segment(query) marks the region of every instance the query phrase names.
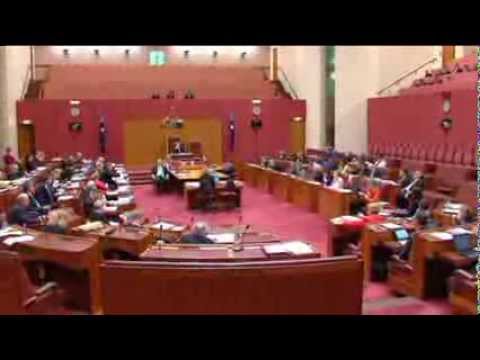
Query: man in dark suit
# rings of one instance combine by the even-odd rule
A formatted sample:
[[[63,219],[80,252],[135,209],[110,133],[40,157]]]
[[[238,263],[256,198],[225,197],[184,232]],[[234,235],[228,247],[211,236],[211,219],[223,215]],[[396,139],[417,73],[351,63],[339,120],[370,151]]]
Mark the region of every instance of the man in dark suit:
[[[190,234],[185,234],[181,239],[182,244],[183,243],[198,244],[210,244],[214,242],[206,236],[207,232],[207,227],[206,223],[200,222],[196,222],[198,223],[195,223]]]
[[[109,189],[114,190],[118,189],[118,185],[116,182],[113,178],[119,174],[114,171],[112,164],[107,162],[103,167],[103,169],[100,173],[100,180],[108,184]]]
[[[24,226],[32,226],[45,224],[48,218],[41,213],[31,208],[29,198],[27,194],[23,193],[17,196],[15,205],[11,208],[8,214],[8,223],[13,224]]]
[[[200,179],[200,196],[203,200],[203,204],[202,204],[204,209],[209,209],[213,207],[215,199],[215,188],[216,186],[214,177],[207,170]]]
[[[33,182],[29,181],[30,182],[25,183],[23,187],[23,190],[25,194],[29,197],[30,207],[33,210],[42,214],[47,214],[50,209],[50,206],[42,206],[42,205],[38,200],[35,195],[37,191],[36,192],[35,186]]]
[[[44,183],[37,187],[37,189],[35,193],[35,197],[38,201],[42,207],[47,207],[52,208],[56,206],[56,200],[55,191],[53,184],[54,180],[51,174]]]

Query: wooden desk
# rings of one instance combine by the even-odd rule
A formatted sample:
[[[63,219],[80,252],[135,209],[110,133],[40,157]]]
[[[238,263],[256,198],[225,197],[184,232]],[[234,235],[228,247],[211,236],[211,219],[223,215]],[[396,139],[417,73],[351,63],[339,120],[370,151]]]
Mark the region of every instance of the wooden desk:
[[[138,257],[142,253],[153,243],[155,238],[154,234],[147,229],[122,227],[115,228],[114,232],[107,234],[111,227],[107,226],[103,229],[85,232],[77,228],[72,230],[72,233],[78,236],[83,236],[92,237],[98,239],[100,243],[102,252],[110,250],[122,251],[134,257]]]
[[[40,261],[51,262],[76,271],[86,270],[89,276],[89,282],[91,311],[95,314],[101,312],[100,288],[98,271],[102,258],[98,241],[94,239],[75,236],[69,236],[45,233],[29,229],[28,234],[36,237],[33,241],[15,244],[8,249],[19,252],[23,262],[36,261]],[[1,243],[1,247],[8,248]]]
[[[350,208],[353,197],[353,193],[348,190],[342,191],[326,187],[322,187],[317,193],[318,199],[318,213],[327,218],[334,218],[339,216],[346,215],[350,214]]]
[[[430,234],[437,231],[443,231],[438,229],[436,230],[432,230],[420,232],[417,236],[412,249],[412,262],[414,270],[414,286],[413,295],[420,298],[426,298],[427,280],[427,261],[442,252],[451,251],[456,251],[453,240],[438,240]]]
[[[199,198],[200,190],[200,182],[185,182],[184,189],[184,195],[187,202],[187,209],[196,209],[201,207],[201,203]],[[239,181],[235,181],[235,185],[237,194],[237,205],[241,207],[241,198],[243,186],[243,182]],[[224,191],[226,183],[225,181],[219,181],[216,185],[216,189],[215,189],[217,197],[220,196],[221,192]]]
[[[368,224],[364,229],[362,234],[361,241],[362,254],[364,267],[364,271],[365,281],[369,281],[372,275],[373,259],[373,247],[382,243],[396,240],[392,231],[383,227],[378,224]]]
[[[353,197],[353,193],[348,190],[342,191],[326,187],[319,183],[284,173],[265,168],[255,164],[248,163],[243,166],[243,176],[246,184],[267,191],[280,200],[287,201],[299,206],[306,208],[313,212],[317,212],[323,216],[330,218],[346,215],[350,213],[350,207]]]
[[[278,255],[272,256],[265,253],[261,244],[245,244],[242,251],[233,251],[230,245],[217,244],[197,245],[184,244],[180,245],[172,245],[152,246],[141,255],[140,259],[144,261],[169,261],[180,262],[184,261],[203,262],[226,262],[249,261],[260,261],[284,259],[298,259],[320,257],[318,250],[311,244],[310,244],[315,251],[311,254],[299,256],[289,255]]]

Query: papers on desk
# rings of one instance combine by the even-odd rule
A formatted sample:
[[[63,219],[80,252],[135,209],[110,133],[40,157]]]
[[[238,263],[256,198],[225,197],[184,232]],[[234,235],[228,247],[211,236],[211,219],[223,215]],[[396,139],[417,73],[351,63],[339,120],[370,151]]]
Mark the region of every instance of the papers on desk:
[[[473,234],[473,232],[466,229],[459,227],[455,227],[457,228],[450,229],[446,231],[448,233],[452,235],[472,234]]]
[[[41,167],[37,167],[36,169],[38,172],[42,171],[47,170],[47,167],[43,166],[39,166]]]
[[[20,230],[11,227],[7,227],[7,228],[0,230],[0,237],[11,236],[19,236],[24,234],[24,232]]]
[[[400,229],[403,227],[397,224],[391,223],[381,223],[383,224],[379,224],[383,227],[389,230],[395,230]]]
[[[160,222],[158,223],[151,226],[151,228],[158,230],[160,230],[161,227],[163,231],[182,231],[184,227],[183,226],[179,226],[171,223],[165,222]]]
[[[200,182],[198,181],[187,181],[189,182],[185,182],[184,187],[185,185],[185,189],[196,189],[200,188]]]
[[[78,230],[86,232],[98,230],[103,228],[104,226],[104,224],[102,222],[98,221],[93,221],[95,222],[91,222],[78,226],[77,228]]]
[[[453,240],[453,235],[447,232],[434,232],[430,233],[430,236],[440,241],[446,241]]]
[[[74,198],[74,196],[70,195],[62,195],[64,196],[59,196],[58,199],[58,201],[66,201],[73,200]]]
[[[357,222],[362,221],[362,219],[358,217],[347,215],[343,215],[345,216],[342,216],[334,218],[331,219],[331,222],[336,225],[340,225],[347,221],[350,222]]]
[[[342,193],[352,193],[352,190],[348,189],[343,189],[337,188],[327,187],[330,189],[337,192]]]
[[[106,213],[107,212],[113,213],[118,211],[118,208],[115,206],[104,206],[103,209]]]
[[[108,201],[107,203],[109,206],[116,207],[132,204],[134,201],[134,197],[132,196],[127,196],[125,197],[121,197],[114,201]]]
[[[127,185],[121,185],[123,186],[119,186],[117,190],[118,193],[126,193],[131,191],[131,187]]]
[[[215,234],[211,234],[207,235],[207,237],[217,244],[231,244],[235,242],[235,233],[219,233]]]
[[[310,254],[314,252],[311,246],[301,241],[289,241],[291,242],[286,242],[278,244],[264,245],[263,248],[266,254],[271,255],[281,254],[300,255]]]
[[[32,241],[35,239],[34,236],[28,235],[25,235],[21,236],[9,237],[3,241],[4,244],[8,246],[11,246],[15,244],[15,243],[19,243]]]

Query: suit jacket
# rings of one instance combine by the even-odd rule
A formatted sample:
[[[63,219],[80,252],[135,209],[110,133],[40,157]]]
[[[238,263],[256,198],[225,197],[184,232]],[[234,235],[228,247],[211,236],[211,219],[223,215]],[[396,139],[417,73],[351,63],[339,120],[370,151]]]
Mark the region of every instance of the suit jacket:
[[[28,207],[24,207],[19,205],[14,205],[10,210],[8,214],[8,220],[9,224],[14,224],[23,226],[24,225],[29,226],[38,225],[41,223],[40,219],[41,213],[34,210]]]
[[[37,199],[41,206],[49,206],[53,205],[56,201],[56,198],[54,194],[55,192],[52,185],[46,183],[37,189],[37,190],[35,194],[35,198]]]
[[[209,244],[213,243],[213,241],[207,237],[203,235],[195,234],[187,234],[182,237],[181,240],[182,243],[199,244]]]

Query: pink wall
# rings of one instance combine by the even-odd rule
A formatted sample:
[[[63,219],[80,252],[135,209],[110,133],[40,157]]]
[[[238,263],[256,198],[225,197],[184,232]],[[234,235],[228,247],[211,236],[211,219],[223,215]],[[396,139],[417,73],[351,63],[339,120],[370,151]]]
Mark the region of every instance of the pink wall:
[[[446,116],[442,111],[443,97],[442,93],[423,95],[408,95],[379,98],[368,99],[368,145],[378,143],[403,143],[433,145],[438,144],[458,145],[464,147],[472,146],[476,140],[476,94],[474,90],[465,89],[451,91],[451,112]],[[454,120],[453,129],[446,133],[440,126],[440,121],[447,116]]]
[[[98,131],[98,123],[101,115],[104,115],[108,131],[109,144],[107,146],[107,156],[114,161],[124,161],[123,122],[127,120],[150,117],[161,119],[167,115],[171,106],[175,107],[177,115],[184,118],[205,117],[215,117],[225,122],[224,160],[253,160],[255,156],[255,132],[249,127],[252,114],[252,105],[250,100],[147,100],[82,100],[80,107],[84,129],[81,133],[73,134],[68,130],[68,123],[73,120],[70,114],[70,105],[68,100],[21,101],[17,103],[17,120],[31,119],[35,126],[36,147],[43,150],[50,156],[57,154],[61,155],[80,151],[90,157],[99,156]],[[270,153],[289,148],[290,143],[289,124],[291,118],[295,116],[305,117],[306,109],[304,100],[273,99],[262,101],[262,111],[263,127],[258,133],[258,154]],[[229,151],[228,123],[231,111],[236,114],[237,124],[237,139],[234,154]]]

